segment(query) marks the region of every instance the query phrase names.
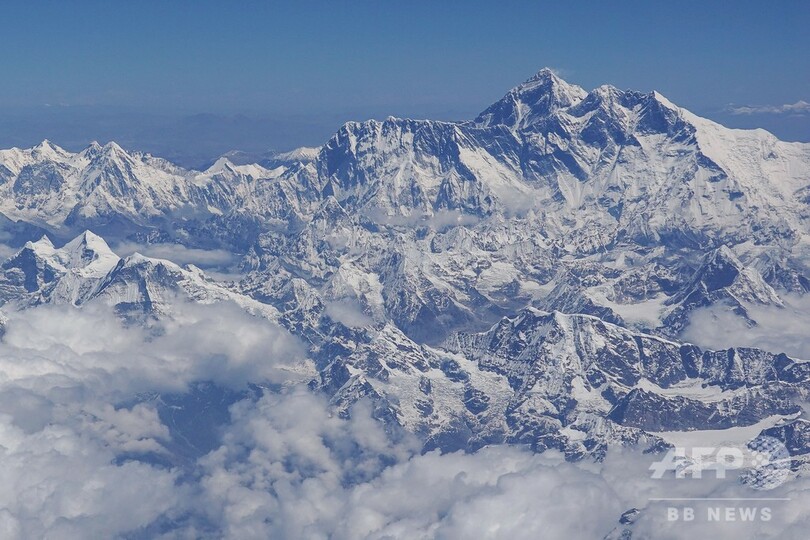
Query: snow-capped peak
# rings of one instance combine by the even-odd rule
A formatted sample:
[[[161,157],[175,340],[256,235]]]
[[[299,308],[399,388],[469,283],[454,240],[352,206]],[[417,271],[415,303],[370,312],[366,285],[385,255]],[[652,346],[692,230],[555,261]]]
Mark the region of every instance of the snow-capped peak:
[[[61,248],[55,250],[52,257],[63,267],[76,271],[87,277],[101,277],[111,270],[118,262],[119,258],[111,249],[103,238],[90,231],[86,230]]]
[[[154,265],[161,264],[170,265],[173,267],[179,267],[170,261],[165,259],[155,258],[146,256],[137,251],[123,259],[122,267],[129,267],[143,265]]]
[[[56,145],[47,139],[44,140],[32,148],[31,151],[32,156],[40,160],[53,159],[58,159],[67,157],[70,155],[67,151]]]
[[[98,168],[103,168],[113,164],[121,164],[126,162],[133,163],[133,158],[130,154],[114,141],[110,141],[103,145],[103,146],[96,142],[92,143],[77,155],[86,159],[91,167]]]
[[[39,240],[26,242],[23,249],[28,249],[42,257],[48,257],[52,256],[55,250],[55,247],[47,235],[43,235]]]
[[[652,93],[652,98],[660,103],[666,107],[675,111],[680,111],[680,107],[679,107],[673,103],[667,98],[657,91],[654,90]]]
[[[548,88],[561,93],[562,95],[569,94],[573,94],[580,95],[584,93],[584,90],[578,86],[570,84],[564,80],[553,70],[547,67],[540,70],[514,89],[520,92],[525,92],[539,87]]]
[[[78,154],[88,159],[93,159],[99,155],[102,150],[102,146],[99,142],[94,140]]]
[[[110,141],[104,145],[101,149],[102,154],[109,156],[123,155],[128,157],[128,153],[119,145],[115,141]]]
[[[624,93],[619,89],[614,86],[605,84],[598,87],[589,93],[589,96],[596,98],[602,102],[609,102],[611,103],[620,100]]]
[[[498,125],[505,125],[515,129],[523,129],[544,118],[557,110],[569,107],[578,103],[587,96],[587,92],[579,86],[567,83],[557,75],[550,68],[544,68],[526,81],[512,89],[500,100],[492,105],[479,115],[475,122],[480,126],[484,127]]]
[[[99,256],[116,256],[103,238],[88,230],[87,230],[66,244],[61,249],[67,253],[78,253],[81,251],[92,251]]]
[[[196,182],[200,185],[204,185],[215,175],[235,176],[237,175],[250,176],[254,178],[261,178],[271,176],[271,171],[258,164],[251,164],[237,165],[225,156],[221,156],[209,167],[201,174],[196,176]]]
[[[226,172],[235,172],[235,166],[227,157],[223,156],[216,160],[213,164],[204,171],[204,173],[209,174],[214,174]]]
[[[300,162],[311,162],[317,159],[321,147],[300,147],[289,151],[277,153],[273,155],[273,160],[284,162],[291,162],[295,161]]]
[[[30,293],[38,294],[44,291],[43,287],[49,287],[48,294],[65,299],[73,303],[77,302],[84,292],[114,268],[120,259],[113,252],[102,238],[89,231],[86,231],[60,248],[56,248],[47,236],[43,236],[39,241],[26,243],[24,247],[1,266],[4,272],[0,279],[10,291],[17,290],[24,297]]]

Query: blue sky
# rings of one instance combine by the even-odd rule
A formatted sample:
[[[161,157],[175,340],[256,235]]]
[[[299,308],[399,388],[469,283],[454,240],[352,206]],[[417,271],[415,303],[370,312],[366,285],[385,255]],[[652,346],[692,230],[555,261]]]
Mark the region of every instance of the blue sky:
[[[246,143],[228,132],[247,133],[252,149],[320,143],[345,120],[392,115],[457,119],[470,118],[544,65],[557,68],[567,80],[589,89],[604,83],[646,91],[656,89],[678,104],[733,126],[763,126],[789,140],[810,140],[810,116],[777,111],[777,107],[810,98],[810,2],[508,2],[223,2],[146,2],[19,2],[4,5],[0,63],[0,146],[46,136],[72,146],[91,139],[117,138],[142,146],[152,132],[185,139],[182,145],[209,119],[211,128],[223,132],[225,147]],[[770,112],[731,114],[729,106],[771,106]]]

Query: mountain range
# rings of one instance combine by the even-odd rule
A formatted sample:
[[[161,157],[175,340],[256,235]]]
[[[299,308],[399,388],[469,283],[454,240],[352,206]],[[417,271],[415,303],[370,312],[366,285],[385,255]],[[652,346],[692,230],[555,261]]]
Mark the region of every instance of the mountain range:
[[[347,417],[356,401],[371,400],[376,419],[417,434],[426,448],[470,450],[501,443],[525,444],[537,451],[559,449],[570,459],[603,458],[612,446],[639,445],[653,452],[668,447],[680,432],[744,428],[744,438],[763,433],[801,434],[807,430],[801,406],[810,391],[810,359],[740,345],[716,351],[687,342],[683,334],[697,310],[720,310],[755,328],[762,307],[791,316],[786,300],[810,293],[810,144],[783,142],[764,130],[731,130],[676,106],[657,92],[643,93],[602,86],[589,92],[543,69],[468,122],[392,119],[345,123],[322,147],[275,155],[258,163],[235,163],[224,156],[204,171],[188,170],[151,155],[95,143],[74,154],[46,141],[30,149],[0,150],[0,209],[6,242],[17,250],[1,267],[0,300],[7,311],[44,304],[109,305],[130,325],[172,319],[178,304],[231,302],[248,313],[280,324],[306,346],[310,387],[327,395],[335,411]],[[120,258],[109,245],[126,244],[229,251],[239,262],[227,281],[196,267],[134,253]],[[797,436],[790,441],[794,456],[810,454],[810,446]]]

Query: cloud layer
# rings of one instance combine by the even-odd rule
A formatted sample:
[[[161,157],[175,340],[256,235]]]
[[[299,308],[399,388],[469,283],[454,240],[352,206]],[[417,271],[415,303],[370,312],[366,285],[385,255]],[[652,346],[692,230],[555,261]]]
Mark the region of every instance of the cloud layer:
[[[751,496],[751,490],[733,481],[708,479],[698,482],[650,478],[649,464],[658,457],[631,451],[610,453],[604,463],[568,463],[555,453],[537,455],[516,446],[487,447],[474,454],[420,453],[420,444],[413,437],[374,420],[369,403],[358,404],[347,421],[332,414],[326,399],[307,390],[303,348],[284,330],[226,303],[213,306],[177,305],[176,318],[149,329],[123,326],[104,306],[68,307],[43,306],[11,314],[0,350],[0,538],[270,538],[601,538],[612,531],[620,534],[619,516],[632,506],[644,509],[634,527],[638,538],[715,538],[803,537],[810,486],[803,480],[788,483],[773,494],[792,498],[766,523],[742,524],[667,523],[665,502],[649,501],[653,496]],[[219,412],[210,404],[191,403],[198,415],[184,429],[177,419],[178,400],[166,396],[187,394],[197,381],[239,390],[258,382],[263,390],[245,394],[227,409],[224,421],[215,424],[213,443],[197,455],[176,455],[182,440]]]
[[[782,298],[786,307],[752,305],[747,307],[750,317],[758,323],[750,329],[743,320],[723,305],[697,309],[690,318],[690,322],[682,335],[683,339],[706,348],[719,349],[734,347],[756,347],[775,353],[784,353],[799,359],[810,360],[810,340],[808,340],[808,329],[810,325],[810,295],[800,296],[783,294]]]
[[[810,103],[800,100],[792,104],[774,105],[746,106],[735,106],[729,107],[729,111],[733,114],[738,115],[766,114],[783,115],[802,115],[810,113]]]

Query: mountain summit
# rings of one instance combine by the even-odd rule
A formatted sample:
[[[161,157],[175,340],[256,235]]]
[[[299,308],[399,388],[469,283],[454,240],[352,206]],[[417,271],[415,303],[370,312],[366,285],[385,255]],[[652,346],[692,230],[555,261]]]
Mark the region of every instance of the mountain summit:
[[[717,350],[683,342],[696,312],[754,328],[774,313],[792,316],[790,298],[810,290],[810,144],[786,143],[763,131],[731,130],[690,113],[658,94],[601,86],[588,92],[545,69],[510,91],[471,122],[395,119],[346,123],[320,148],[279,155],[258,164],[236,163],[225,156],[203,171],[186,170],[147,154],[126,151],[115,143],[95,144],[74,155],[45,142],[30,150],[0,150],[0,207],[6,226],[39,241],[27,243],[1,267],[0,300],[22,309],[43,303],[111,306],[126,322],[147,324],[179,317],[188,303],[223,303],[278,323],[299,338],[311,364],[305,371],[310,387],[324,393],[339,416],[350,415],[354,402],[370,399],[376,419],[406,428],[421,438],[425,448],[474,450],[488,444],[516,442],[540,451],[555,447],[572,459],[603,457],[611,446],[630,444],[661,450],[673,432],[736,427],[767,429],[799,412],[799,398],[809,395],[807,363],[782,351],[733,346]],[[240,261],[236,283],[217,283],[196,267],[136,254],[120,259],[105,242],[154,245],[164,254],[215,260]]]
[[[349,212],[414,222],[452,211],[476,219],[498,214],[509,217],[532,214],[544,235],[581,254],[616,243],[631,242],[643,245],[669,241],[711,247],[748,238],[767,243],[778,237],[796,239],[807,232],[806,201],[810,199],[810,144],[784,143],[764,131],[730,130],[680,108],[656,92],[644,93],[603,85],[589,92],[566,82],[547,67],[516,87],[471,122],[458,123],[390,118],[383,121],[348,122],[322,147],[259,165],[233,165],[222,159],[204,172],[185,170],[147,154],[127,152],[115,143],[95,144],[74,155],[45,141],[31,150],[0,150],[0,212],[15,221],[42,224],[65,237],[91,227],[107,236],[139,234],[169,221],[195,244],[234,246],[244,253],[251,249],[261,230],[279,221],[305,223],[330,196]]]
[[[514,129],[524,129],[545,118],[550,114],[562,108],[567,108],[580,102],[588,93],[578,86],[569,84],[557,76],[555,72],[548,68],[544,68],[523,83],[512,89],[500,100],[489,107],[475,119],[475,123],[482,127],[489,127],[499,125],[504,125]]]

